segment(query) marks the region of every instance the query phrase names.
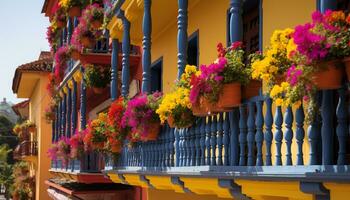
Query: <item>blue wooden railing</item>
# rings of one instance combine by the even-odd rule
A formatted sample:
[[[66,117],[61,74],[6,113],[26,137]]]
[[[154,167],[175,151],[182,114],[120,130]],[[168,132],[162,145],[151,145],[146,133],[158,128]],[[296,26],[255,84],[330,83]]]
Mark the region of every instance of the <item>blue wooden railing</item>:
[[[348,133],[348,119],[347,106],[345,102],[345,88],[338,89],[338,95],[333,95],[331,99],[338,102],[336,108],[331,105],[332,101],[320,101],[320,108],[323,113],[328,112],[327,117],[320,115],[318,120],[307,128],[308,134],[305,138],[304,119],[304,110],[301,108],[294,110],[290,107],[283,109],[279,107],[274,107],[271,99],[261,96],[255,97],[230,112],[220,113],[213,116],[197,118],[196,122],[192,127],[184,129],[174,129],[164,125],[157,141],[135,143],[133,148],[125,146],[117,162],[109,162],[106,169],[131,167],[172,167],[195,166],[248,166],[313,165],[343,165],[347,163],[345,158]],[[332,126],[324,127],[328,119],[337,123]],[[308,144],[311,149],[307,152],[303,152],[303,146]],[[337,148],[335,143],[339,144],[338,153],[330,154]],[[293,139],[296,144],[296,150],[292,152]],[[272,145],[276,145],[272,155],[271,151]],[[303,160],[310,160],[306,165]],[[336,131],[336,137],[331,134]],[[292,156],[296,157],[293,162]],[[274,157],[275,162],[271,163]],[[333,155],[338,158],[333,159]]]

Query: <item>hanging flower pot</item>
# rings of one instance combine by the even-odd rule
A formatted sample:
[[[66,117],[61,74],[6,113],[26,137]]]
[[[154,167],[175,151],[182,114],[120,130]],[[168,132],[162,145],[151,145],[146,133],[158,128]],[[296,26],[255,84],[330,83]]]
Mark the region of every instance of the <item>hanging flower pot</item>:
[[[156,122],[149,124],[148,129],[148,135],[146,136],[142,136],[142,140],[145,141],[153,141],[157,139],[160,131],[160,124]]]
[[[84,36],[81,38],[81,41],[82,45],[86,48],[93,48],[94,44],[94,40],[90,37]]]
[[[93,87],[92,89],[95,94],[102,94],[104,90],[104,88]]]
[[[247,85],[243,86],[242,91],[242,95],[244,99],[249,99],[251,98],[259,95],[259,91],[262,86],[262,85],[261,81],[253,80],[251,80]]]
[[[71,7],[68,11],[69,18],[70,17],[77,17],[81,16],[81,8],[77,6],[73,6],[75,7]]]
[[[337,89],[341,87],[342,80],[343,68],[338,65],[341,64],[337,61],[328,61],[330,62],[321,63],[321,70],[313,74],[312,78],[315,85],[319,90]]]
[[[222,90],[221,94],[220,94],[218,102],[218,106],[224,108],[230,108],[238,106],[241,104],[241,84],[239,83],[231,83],[229,84],[224,84]]]
[[[91,23],[93,29],[97,30],[98,29],[102,26],[102,24],[101,20],[93,20]]]
[[[345,66],[347,77],[348,81],[350,81],[350,56],[345,58],[344,58],[343,62]]]
[[[169,115],[167,119],[168,124],[170,128],[175,128],[174,117],[171,115]]]
[[[115,144],[111,146],[111,152],[114,153],[120,153],[122,150],[122,146],[119,142],[119,144]]]
[[[66,26],[66,21],[64,20],[57,20],[57,26],[58,28],[62,28]]]

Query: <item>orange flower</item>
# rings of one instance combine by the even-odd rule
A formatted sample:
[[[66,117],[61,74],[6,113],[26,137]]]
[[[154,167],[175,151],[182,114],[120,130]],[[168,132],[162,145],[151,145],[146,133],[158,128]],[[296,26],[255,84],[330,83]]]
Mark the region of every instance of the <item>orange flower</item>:
[[[332,11],[332,13],[328,16],[326,16],[326,20],[329,22],[345,21],[343,20],[345,20],[345,15],[343,11]]]
[[[347,24],[349,24],[350,26],[350,14],[349,14],[346,19]]]

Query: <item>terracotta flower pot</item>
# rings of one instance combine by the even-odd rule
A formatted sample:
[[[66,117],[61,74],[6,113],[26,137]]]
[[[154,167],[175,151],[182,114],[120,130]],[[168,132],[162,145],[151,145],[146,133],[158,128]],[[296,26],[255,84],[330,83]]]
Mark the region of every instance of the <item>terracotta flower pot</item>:
[[[93,87],[92,89],[95,94],[102,94],[104,90],[104,88]]]
[[[118,144],[120,145],[112,145],[111,148],[111,152],[114,153],[120,153],[122,150],[122,145]]]
[[[66,26],[66,21],[62,20],[58,20],[57,22],[57,26],[58,28],[62,28]]]
[[[36,131],[36,127],[34,126],[30,126],[29,128],[28,126],[28,131],[32,133],[34,133]]]
[[[79,51],[76,50],[72,50],[71,55],[72,59],[77,60],[81,59],[80,58],[80,54]]]
[[[104,142],[94,142],[96,143],[92,143],[93,149],[103,149],[104,147]]]
[[[69,17],[77,17],[81,16],[81,11],[80,7],[75,7],[77,6],[70,8],[68,12]]]
[[[320,71],[313,74],[312,78],[315,85],[319,90],[337,89],[341,87],[342,80],[343,68],[337,65],[341,64],[340,63],[336,61],[328,61],[330,62],[321,63],[319,64],[323,66],[322,67]]]
[[[142,138],[142,140],[147,141],[153,141],[157,139],[158,137],[158,135],[160,131],[160,124],[158,123],[151,123],[150,125],[149,123],[148,135]]]
[[[175,118],[171,115],[169,115],[167,119],[168,124],[170,128],[175,128],[174,119]]]
[[[92,38],[88,37],[82,37],[81,40],[82,45],[86,48],[93,48],[94,44],[94,40]]]
[[[259,95],[259,91],[262,86],[262,85],[261,81],[253,80],[252,80],[245,86],[243,86],[242,91],[242,95],[244,99],[249,99],[251,98]]]
[[[347,80],[350,81],[350,56],[347,57],[343,59],[343,63],[344,63],[347,76]]]
[[[102,26],[102,24],[101,20],[93,20],[91,23],[93,29],[97,30],[98,29]]]
[[[231,83],[229,84],[224,84],[223,87],[222,91],[219,97],[218,104],[219,107],[226,108],[232,108],[240,105],[241,103],[241,84],[239,83]]]

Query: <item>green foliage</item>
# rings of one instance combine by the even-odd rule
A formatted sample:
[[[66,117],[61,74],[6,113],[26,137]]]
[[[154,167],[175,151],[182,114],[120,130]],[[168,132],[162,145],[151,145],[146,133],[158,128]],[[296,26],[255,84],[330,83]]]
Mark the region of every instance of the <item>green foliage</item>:
[[[86,68],[84,76],[86,83],[88,87],[105,88],[110,82],[110,68],[101,66],[98,66],[88,65]]]
[[[239,49],[228,51],[225,56],[227,60],[227,64],[224,70],[224,83],[229,83],[238,82],[244,85],[248,83],[249,81],[250,76],[251,72],[251,69],[243,63],[244,59],[244,52],[241,48],[237,48]]]

